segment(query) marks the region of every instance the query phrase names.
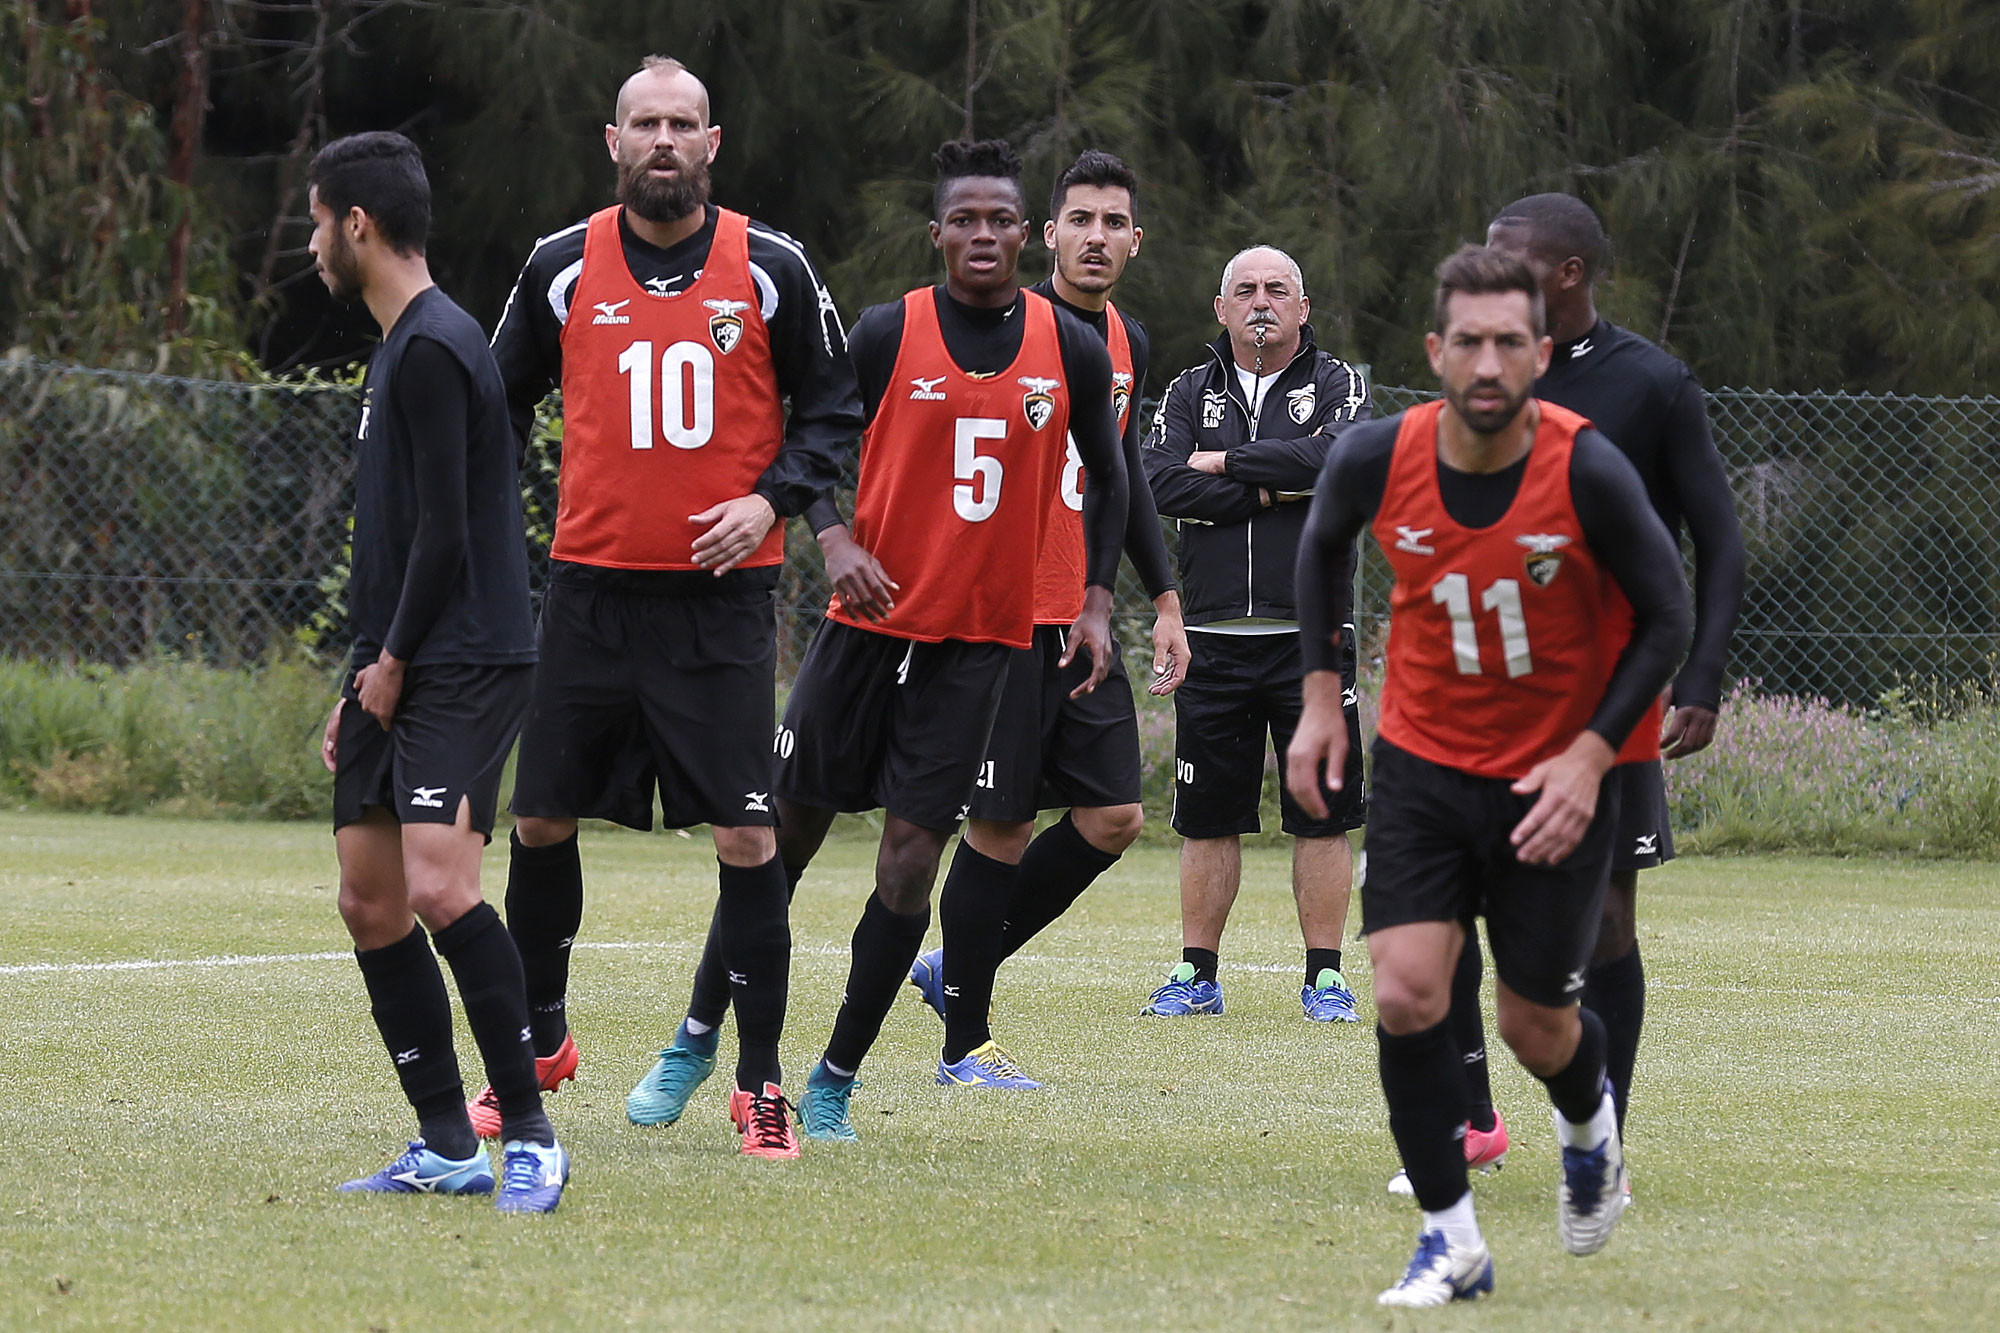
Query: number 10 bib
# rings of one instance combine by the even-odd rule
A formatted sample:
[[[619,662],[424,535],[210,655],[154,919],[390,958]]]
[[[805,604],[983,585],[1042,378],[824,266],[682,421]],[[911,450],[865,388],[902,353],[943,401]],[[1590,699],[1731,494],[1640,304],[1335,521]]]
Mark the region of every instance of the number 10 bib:
[[[591,565],[641,569],[695,569],[691,543],[706,527],[689,522],[689,516],[750,492],[783,444],[784,416],[758,291],[749,262],[747,218],[720,209],[709,257],[695,282],[674,295],[659,295],[635,281],[624,258],[617,206],[589,218],[581,268],[562,333],[563,437],[553,558]],[[764,567],[783,561],[782,521],[743,565]]]

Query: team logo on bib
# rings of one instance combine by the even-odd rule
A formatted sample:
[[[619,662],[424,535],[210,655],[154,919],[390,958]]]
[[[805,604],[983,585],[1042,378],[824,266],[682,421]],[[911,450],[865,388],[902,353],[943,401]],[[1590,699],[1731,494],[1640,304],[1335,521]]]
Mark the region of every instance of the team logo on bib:
[[[1130,402],[1133,375],[1125,372],[1113,372],[1113,382],[1112,403],[1115,416],[1122,422]]]
[[[709,329],[712,341],[720,353],[727,355],[739,343],[744,331],[744,324],[739,312],[749,308],[749,302],[726,299],[709,299],[702,302],[704,306],[714,312],[709,321]]]
[[[1295,424],[1304,424],[1313,414],[1316,404],[1316,387],[1310,384],[1301,388],[1286,392],[1288,413]]]
[[[1516,542],[1528,551],[1524,561],[1527,576],[1538,587],[1547,587],[1556,576],[1563,562],[1560,550],[1571,543],[1571,537],[1559,534],[1527,534],[1515,537]]]
[[[1039,431],[1048,425],[1055,413],[1056,403],[1052,392],[1060,383],[1060,379],[1032,377],[1020,377],[1017,382],[1027,389],[1023,402],[1025,417],[1031,428]]]

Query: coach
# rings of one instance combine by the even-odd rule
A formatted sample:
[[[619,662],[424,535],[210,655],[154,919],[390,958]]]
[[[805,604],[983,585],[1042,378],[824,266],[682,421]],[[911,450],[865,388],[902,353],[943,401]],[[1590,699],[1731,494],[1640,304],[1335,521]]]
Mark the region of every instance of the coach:
[[[1315,346],[1299,267],[1283,252],[1260,245],[1237,254],[1224,269],[1213,310],[1224,330],[1203,362],[1179,375],[1165,391],[1141,457],[1160,514],[1178,520],[1181,588],[1194,659],[1176,700],[1176,779],[1172,826],[1184,839],[1181,861],[1183,958],[1143,1011],[1160,1017],[1223,1012],[1216,970],[1221,935],[1241,881],[1240,834],[1258,832],[1267,736],[1282,756],[1301,712],[1301,669],[1292,570],[1311,493],[1334,435],[1373,414],[1365,382],[1353,367]],[[1343,670],[1352,748],[1347,779],[1325,820],[1312,819],[1282,790],[1282,829],[1294,837],[1293,884],[1306,950],[1303,1010],[1316,1021],[1357,1021],[1354,999],[1339,969],[1352,876],[1352,854],[1345,833],[1364,822],[1358,724],[1353,695],[1354,649],[1350,626]]]

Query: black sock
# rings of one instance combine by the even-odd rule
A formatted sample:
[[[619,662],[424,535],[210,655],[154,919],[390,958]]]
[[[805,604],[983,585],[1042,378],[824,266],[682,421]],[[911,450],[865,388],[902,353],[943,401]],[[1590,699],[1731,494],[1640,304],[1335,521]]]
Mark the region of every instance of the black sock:
[[[1062,915],[1087,888],[1119,859],[1118,855],[1098,850],[1077,830],[1068,812],[1034,839],[1027,848],[1017,869],[1015,892],[1002,935],[1002,959],[1011,956]]]
[[[908,975],[930,923],[930,906],[910,915],[895,914],[872,892],[852,937],[850,970],[846,988],[824,1056],[826,1062],[850,1074],[857,1070],[879,1033],[880,1027]]]
[[[1424,1211],[1439,1212],[1457,1202],[1469,1189],[1463,1142],[1465,1116],[1464,1085],[1457,1051],[1447,1022],[1440,1022],[1425,1030],[1396,1037],[1377,1027],[1379,1068],[1393,1135],[1418,1204]]]
[[[944,1062],[955,1063],[991,1039],[989,1013],[996,970],[1003,956],[1002,937],[1016,881],[1017,867],[983,855],[962,839],[943,883],[939,903],[943,950],[942,981],[946,1002]]]
[[[1481,984],[1483,972],[1483,958],[1476,929],[1468,929],[1452,982],[1449,1022],[1462,1062],[1469,1109],[1468,1122],[1480,1132],[1490,1132],[1496,1127],[1481,1007]]]
[[[1325,970],[1340,971],[1342,954],[1340,949],[1325,949],[1307,948],[1305,952],[1305,984],[1309,987],[1316,987],[1321,972]]]
[[[739,1047],[737,1087],[761,1094],[766,1083],[782,1083],[778,1048],[786,1014],[791,946],[786,877],[776,855],[760,866],[744,868],[719,863],[719,899],[712,934],[720,937],[731,1000],[736,1012]]]
[[[1580,1009],[1582,1034],[1571,1062],[1555,1075],[1541,1078],[1559,1115],[1574,1125],[1587,1123],[1599,1111],[1604,1091],[1606,1033],[1598,1016],[1588,1009]]]
[[[1217,980],[1217,971],[1219,964],[1218,952],[1191,947],[1184,947],[1182,961],[1195,969],[1195,974],[1192,980],[1213,982]]]
[[[1621,1139],[1645,1008],[1645,982],[1639,948],[1636,942],[1627,953],[1615,959],[1590,965],[1581,1001],[1584,1007],[1598,1016],[1605,1028],[1607,1075],[1611,1081]]]
[[[730,989],[723,957],[721,938],[721,909],[720,902],[712,915],[702,954],[694,977],[687,1018],[712,1029],[720,1026],[726,1016],[730,1000]]]
[[[508,928],[520,957],[535,1054],[546,1058],[555,1054],[567,1036],[566,995],[571,949],[582,920],[583,890],[577,835],[544,847],[527,847],[516,834],[510,835],[509,877],[505,897]]]
[[[720,943],[718,914],[713,915],[701,958],[694,977],[687,1018],[712,1029],[719,1027],[726,1016],[731,997]],[[803,872],[784,869],[787,905],[793,899]]]
[[[408,936],[390,946],[354,952],[369,996],[374,1020],[390,1054],[405,1095],[418,1116],[420,1134],[427,1146],[444,1157],[462,1161],[477,1151],[479,1142],[467,1116],[461,1077],[455,1053],[449,999],[436,958],[421,928],[414,926]]]
[[[438,952],[451,967],[465,1013],[501,1110],[503,1142],[519,1140],[548,1146],[556,1140],[542,1107],[520,958],[510,934],[490,905],[482,902],[439,931],[433,937]]]

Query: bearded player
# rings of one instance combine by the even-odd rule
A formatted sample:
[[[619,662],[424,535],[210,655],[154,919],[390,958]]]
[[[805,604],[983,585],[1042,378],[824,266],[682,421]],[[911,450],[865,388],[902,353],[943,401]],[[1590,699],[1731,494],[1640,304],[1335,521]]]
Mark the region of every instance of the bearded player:
[[[918,957],[911,982],[948,1023],[942,1061],[952,1067],[990,1042],[989,1008],[996,968],[1059,917],[1129,847],[1142,829],[1140,737],[1133,699],[1116,643],[1105,688],[1078,695],[1088,664],[1058,665],[1084,594],[1082,491],[1087,481],[1073,449],[1054,503],[1036,577],[1035,644],[1011,659],[1000,711],[953,868],[960,882],[1001,879],[1013,865],[1012,892],[941,907],[947,913],[970,910],[985,920],[965,933],[977,946],[975,957],[935,949]],[[1120,429],[1128,478],[1140,477],[1138,402],[1143,395],[1150,346],[1143,325],[1110,302],[1111,293],[1144,238],[1135,218],[1136,176],[1123,160],[1091,149],[1064,170],[1055,187],[1042,239],[1055,256],[1055,273],[1030,289],[1098,332],[1112,361],[1112,405]],[[1155,608],[1152,694],[1169,695],[1186,674],[1190,655],[1173,573],[1149,487],[1131,483],[1124,546]],[[1039,810],[1068,807],[1066,814],[1037,837],[1033,825]],[[956,1085],[1035,1088],[1034,1080],[1007,1078]]]
[[[651,827],[656,789],[668,827],[710,824],[719,865],[715,932],[740,1022],[733,1117],[747,1156],[797,1157],[778,1059],[789,976],[788,882],[777,855],[766,740],[774,724],[775,590],[783,553],[782,522],[831,485],[861,422],[837,311],[797,241],[709,202],[709,168],[722,142],[703,83],[678,62],[653,56],[622,85],[604,141],[618,173],[618,204],[540,242],[524,268],[493,341],[518,425],[524,432],[538,401],[559,383],[564,414],[558,511],[539,637],[542,657],[519,758],[507,914],[524,962],[538,1068],[547,1089],[573,1073],[578,1059],[565,1011],[569,960],[583,910],[577,820],[598,817],[643,830]],[[644,1122],[651,1107],[642,1081],[632,1119]]]
[[[1288,786],[1308,809],[1325,808],[1324,780],[1341,785],[1348,743],[1339,674],[1340,628],[1350,618],[1355,538],[1368,529],[1395,575],[1373,784],[1363,927],[1373,964],[1380,1067],[1392,1132],[1424,1218],[1415,1255],[1381,1304],[1430,1307],[1492,1291],[1493,1263],[1474,1214],[1462,1145],[1468,1093],[1447,1015],[1453,971],[1473,917],[1484,915],[1494,957],[1500,1031],[1519,1059],[1549,1089],[1561,1155],[1557,1229],[1567,1251],[1584,1256],[1603,1248],[1624,1207],[1622,1153],[1605,1068],[1604,1025],[1576,1003],[1599,924],[1618,818],[1617,788],[1607,778],[1619,749],[1671,675],[1688,643],[1692,616],[1672,544],[1630,463],[1580,416],[1530,396],[1551,355],[1540,286],[1525,262],[1497,251],[1467,246],[1441,265],[1428,353],[1445,398],[1350,431],[1323,470],[1298,558],[1301,634],[1307,665],[1305,711],[1288,754]]]

